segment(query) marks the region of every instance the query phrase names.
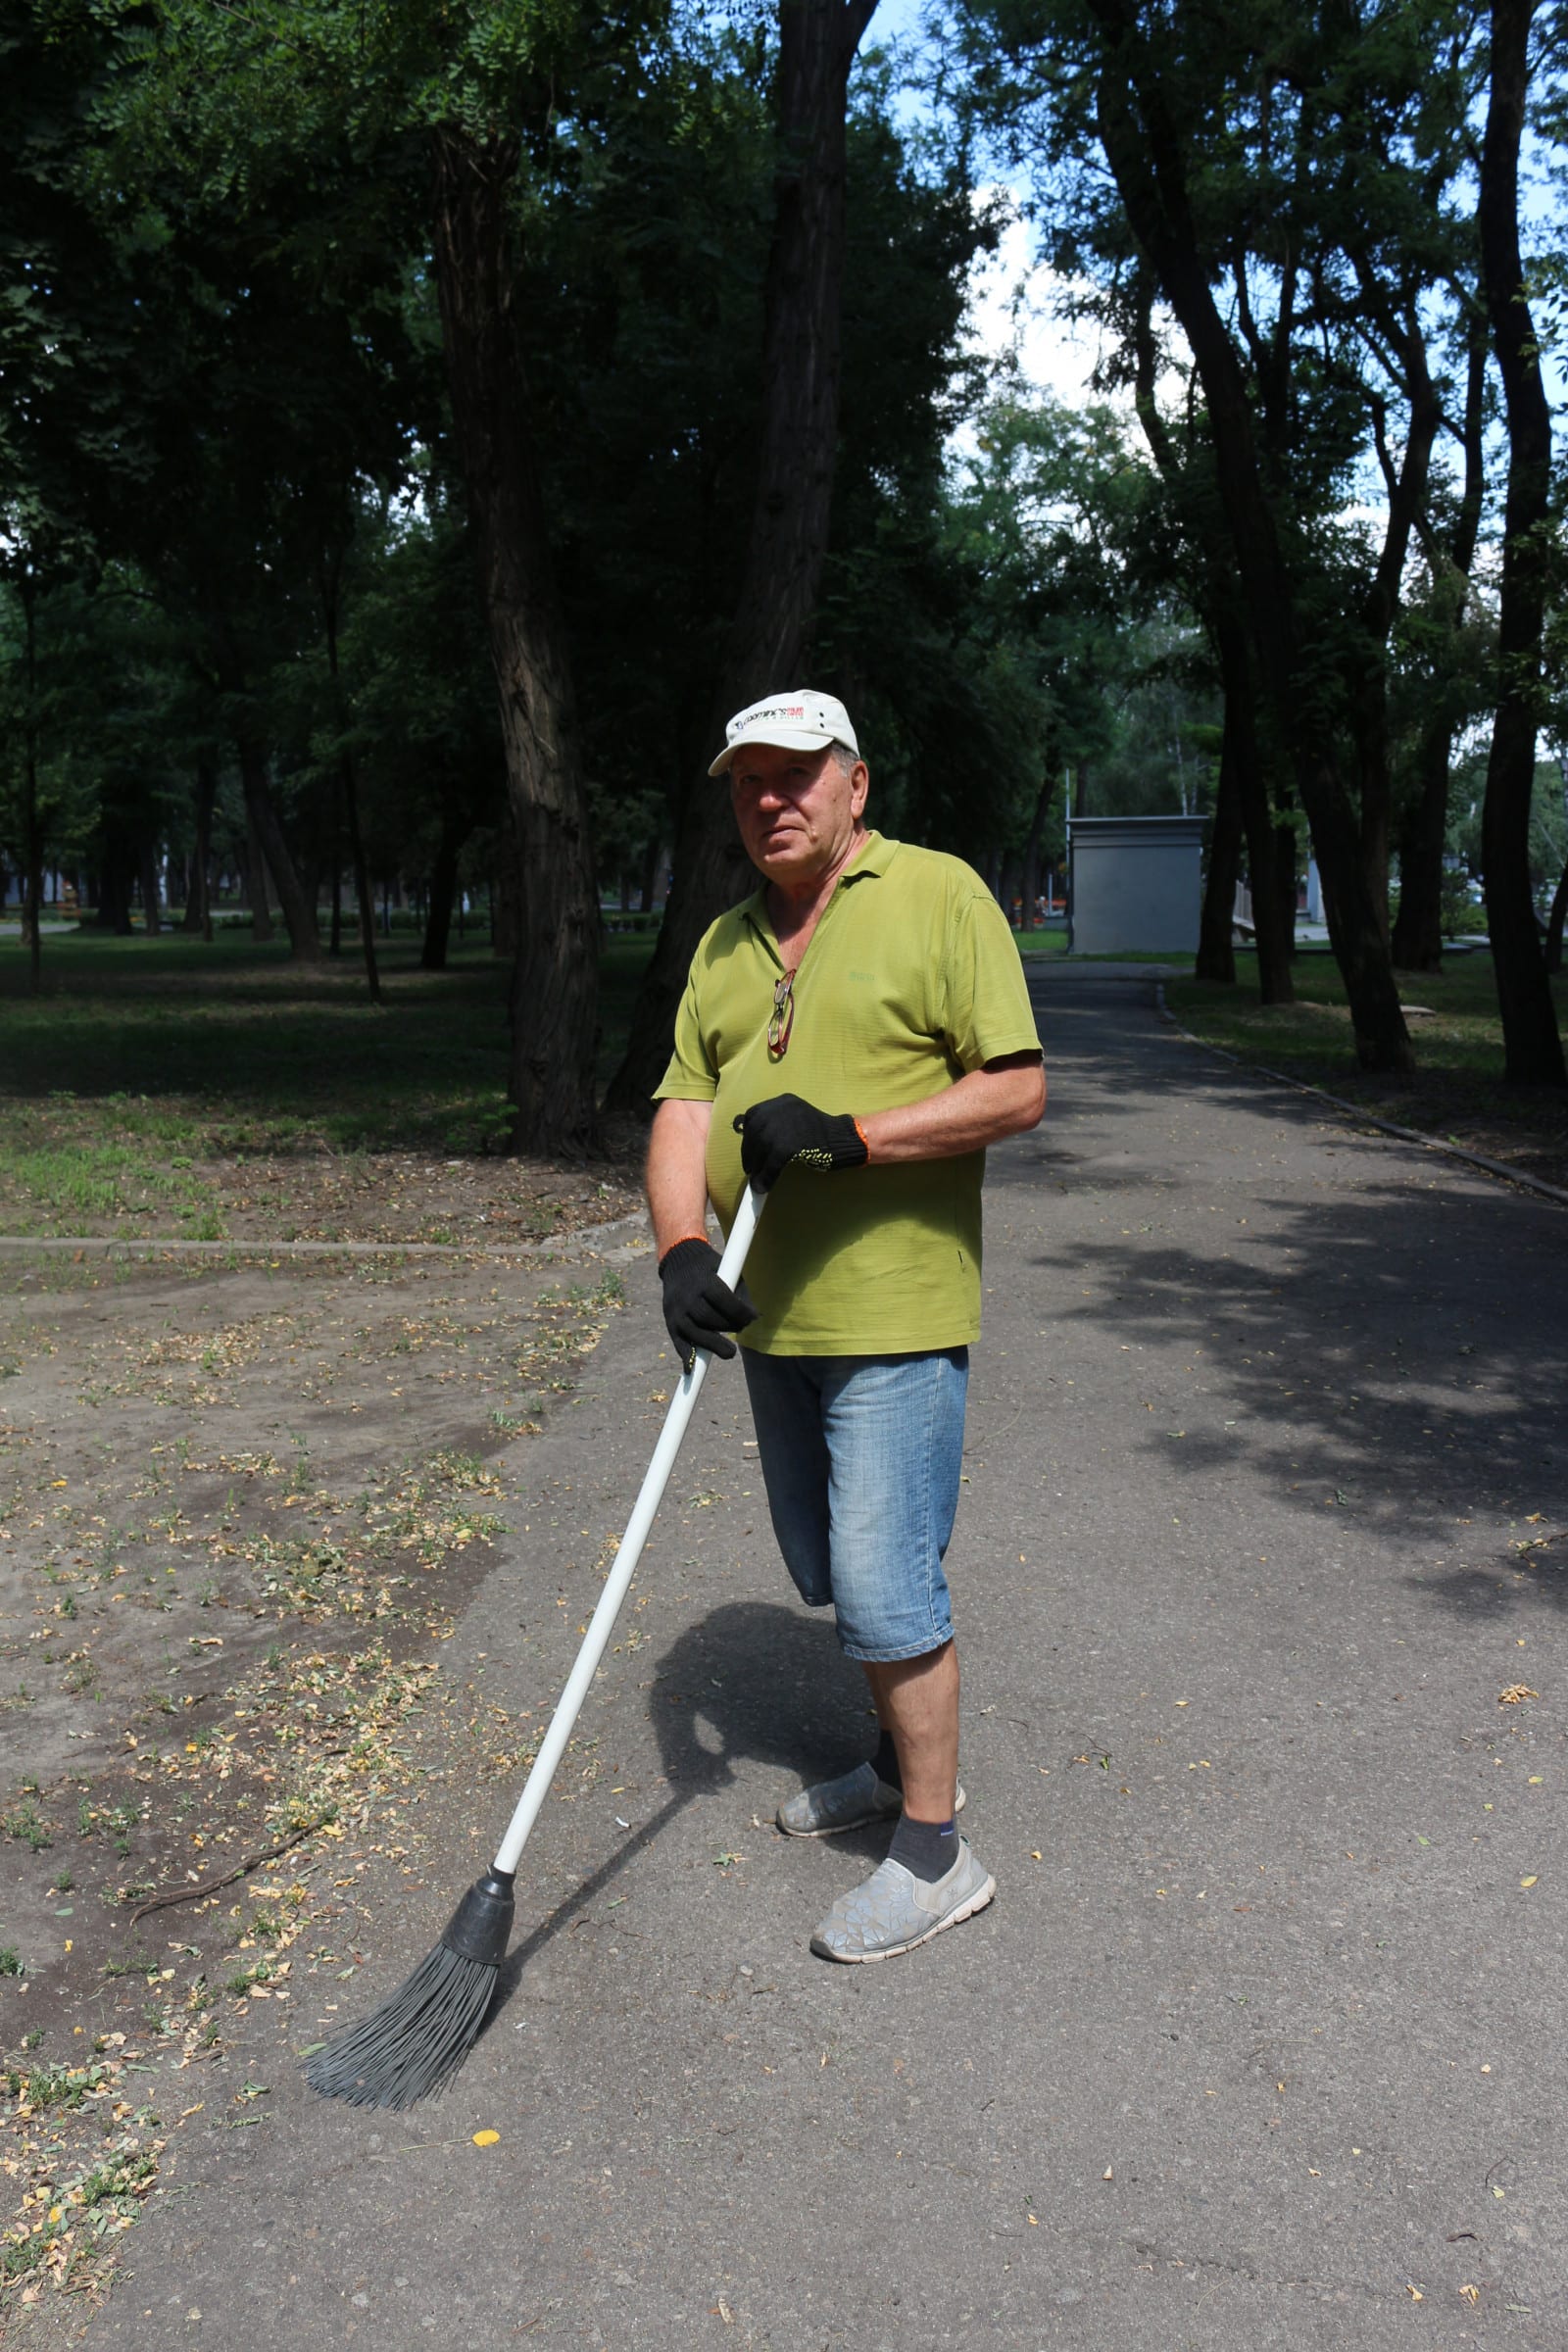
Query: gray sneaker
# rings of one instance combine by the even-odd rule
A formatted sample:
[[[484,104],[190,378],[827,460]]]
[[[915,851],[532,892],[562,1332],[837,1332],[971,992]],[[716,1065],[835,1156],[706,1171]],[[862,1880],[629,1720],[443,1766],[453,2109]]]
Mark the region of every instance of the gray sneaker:
[[[842,1776],[800,1790],[781,1805],[776,1814],[777,1826],[788,1836],[816,1838],[839,1834],[874,1821],[896,1818],[904,1807],[901,1789],[881,1780],[870,1761]],[[955,1811],[962,1810],[966,1797],[960,1785],[956,1791]]]
[[[961,1922],[991,1903],[996,1890],[994,1880],[973,1855],[966,1839],[958,1838],[959,1855],[942,1880],[933,1885],[917,1880],[906,1867],[889,1858],[859,1886],[837,1900],[810,1939],[810,1950],[826,1959],[850,1963],[872,1962],[908,1951],[948,1928]]]

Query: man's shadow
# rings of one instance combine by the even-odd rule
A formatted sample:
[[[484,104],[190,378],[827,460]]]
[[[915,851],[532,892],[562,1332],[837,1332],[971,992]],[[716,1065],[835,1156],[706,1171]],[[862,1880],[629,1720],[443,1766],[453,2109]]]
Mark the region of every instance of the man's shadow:
[[[655,1842],[687,1805],[733,1785],[741,1760],[769,1766],[793,1786],[838,1774],[864,1760],[875,1746],[875,1725],[864,1676],[838,1648],[828,1612],[811,1618],[774,1603],[745,1600],[723,1605],[682,1633],[659,1662],[648,1697],[668,1793],[662,1804],[511,1953],[502,1970],[489,2025],[505,2006],[529,1962],[606,1890],[622,1870]],[[850,1852],[881,1853],[887,1832],[875,1825],[841,1841]]]

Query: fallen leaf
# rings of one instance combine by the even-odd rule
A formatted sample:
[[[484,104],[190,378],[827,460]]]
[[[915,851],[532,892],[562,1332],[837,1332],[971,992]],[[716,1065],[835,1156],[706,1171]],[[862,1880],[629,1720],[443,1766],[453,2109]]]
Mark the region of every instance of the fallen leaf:
[[[479,2147],[486,2147],[499,2143],[501,2134],[493,2129],[486,2129],[472,2133],[472,2143]]]
[[[1464,2283],[1458,2289],[1459,2296],[1473,2306],[1478,2305],[1480,2298],[1480,2289],[1473,2283]]]
[[[1529,1687],[1522,1684],[1516,1684],[1499,1692],[1497,1704],[1502,1705],[1514,1705],[1538,1697],[1539,1693]]]
[[[1419,2302],[1424,2299],[1423,2292],[1412,2283],[1407,2282],[1406,2291],[1413,2301]]]
[[[1102,2180],[1108,2181],[1113,2179],[1113,2168],[1107,2167],[1102,2175]]]
[[[1534,1886],[1538,1882],[1538,1875],[1532,1874],[1521,1879],[1520,1884],[1522,1889],[1527,1889]]]

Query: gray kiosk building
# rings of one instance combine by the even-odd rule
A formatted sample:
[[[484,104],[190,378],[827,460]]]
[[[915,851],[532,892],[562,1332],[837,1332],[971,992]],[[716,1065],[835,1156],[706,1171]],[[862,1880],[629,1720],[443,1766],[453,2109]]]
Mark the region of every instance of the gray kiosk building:
[[[1201,855],[1205,816],[1069,817],[1067,828],[1068,865],[1068,954],[1102,955],[1139,951],[1174,955],[1195,954],[1199,942],[1201,902]]]

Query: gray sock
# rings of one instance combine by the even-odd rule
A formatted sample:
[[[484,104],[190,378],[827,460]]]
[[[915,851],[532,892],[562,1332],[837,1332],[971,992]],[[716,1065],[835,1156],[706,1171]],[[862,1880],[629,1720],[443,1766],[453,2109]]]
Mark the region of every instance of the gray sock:
[[[906,1811],[899,1819],[890,1847],[889,1858],[902,1864],[917,1879],[932,1885],[944,1877],[957,1859],[958,1842],[954,1820],[939,1824],[916,1821]]]
[[[886,1785],[902,1790],[902,1781],[895,1742],[888,1730],[882,1729],[879,1734],[879,1743],[871,1761],[878,1778]]]

